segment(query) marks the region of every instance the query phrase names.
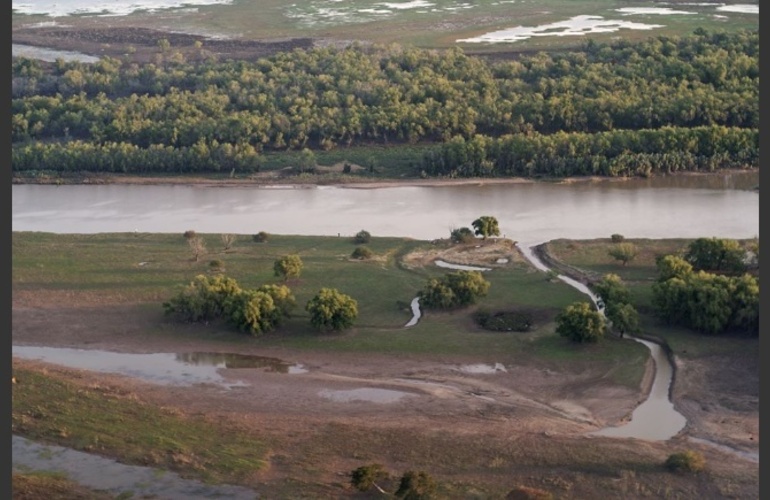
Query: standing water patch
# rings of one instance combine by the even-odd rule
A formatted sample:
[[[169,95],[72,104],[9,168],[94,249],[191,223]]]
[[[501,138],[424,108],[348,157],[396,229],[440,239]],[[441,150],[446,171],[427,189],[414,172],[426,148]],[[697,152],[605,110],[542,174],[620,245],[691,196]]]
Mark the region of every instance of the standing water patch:
[[[224,498],[236,500],[252,500],[259,497],[255,491],[243,487],[231,485],[212,485],[193,480],[184,479],[173,472],[141,466],[125,465],[111,459],[59,446],[39,444],[19,436],[12,436],[12,470],[23,471],[30,470],[54,472],[64,474],[70,479],[91,489],[108,491],[122,498],[154,498],[177,499],[210,498]]]
[[[338,402],[367,401],[377,403],[392,403],[400,400],[404,397],[415,395],[407,392],[376,388],[359,388],[361,389],[343,390],[323,390],[319,392],[320,396]]]
[[[277,359],[237,354],[213,353],[161,353],[143,354],[121,353],[108,351],[50,347],[28,346],[12,346],[12,355],[20,358],[35,359],[72,368],[125,375],[161,385],[181,385],[186,386],[205,383],[220,385],[229,388],[249,385],[242,381],[231,382],[220,374],[220,369],[266,369],[271,372],[286,373],[301,373],[308,371],[300,365],[292,365]]]

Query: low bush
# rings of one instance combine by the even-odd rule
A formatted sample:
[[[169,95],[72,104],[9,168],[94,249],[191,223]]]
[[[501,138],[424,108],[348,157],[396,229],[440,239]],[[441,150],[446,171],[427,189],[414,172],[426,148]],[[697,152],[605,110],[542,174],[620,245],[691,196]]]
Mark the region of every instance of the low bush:
[[[665,462],[664,466],[670,471],[675,472],[698,472],[704,469],[705,465],[705,459],[701,453],[691,450],[682,452],[678,452],[670,455]]]
[[[355,248],[351,255],[352,258],[362,260],[370,259],[374,254],[370,248],[364,246],[360,246]]]
[[[504,311],[492,313],[484,311],[480,311],[475,314],[474,319],[482,328],[493,331],[510,331],[523,332],[530,331],[533,325],[533,316],[531,312],[527,311],[512,311],[506,312]]]

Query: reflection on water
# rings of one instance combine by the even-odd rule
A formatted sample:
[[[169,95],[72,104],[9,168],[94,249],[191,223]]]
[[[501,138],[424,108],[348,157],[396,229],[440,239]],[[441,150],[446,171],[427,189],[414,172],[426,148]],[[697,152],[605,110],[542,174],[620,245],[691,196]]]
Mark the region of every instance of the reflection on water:
[[[349,390],[323,390],[319,392],[319,396],[338,402],[367,401],[377,403],[392,403],[400,400],[404,397],[413,396],[415,395],[407,392],[376,388],[361,388]]]
[[[176,359],[187,364],[222,367],[229,369],[254,368],[262,368],[270,372],[295,374],[304,373],[308,371],[302,364],[290,364],[275,358],[233,353],[210,353],[194,352],[192,353],[182,353],[176,354]]]
[[[12,185],[12,231],[38,231],[87,234],[114,232],[181,233],[193,226],[198,233],[252,234],[261,231],[277,234],[352,236],[364,226],[375,236],[411,237],[423,240],[448,237],[451,227],[466,226],[482,213],[497,217],[502,235],[515,241],[540,243],[559,238],[577,239],[606,238],[615,232],[630,238],[694,238],[698,237],[751,238],[759,234],[759,194],[749,189],[737,189],[737,184],[758,185],[758,172],[714,176],[680,176],[613,182],[537,183],[436,186],[406,186],[372,189],[333,187],[322,189],[267,189],[256,187],[215,187],[160,185]]]
[[[278,359],[238,354],[214,353],[184,353],[180,354],[166,353],[138,354],[68,348],[29,346],[12,346],[12,355],[16,357],[40,360],[73,368],[125,375],[161,385],[191,385],[204,383],[220,385],[229,388],[249,385],[242,381],[231,381],[218,373],[222,369],[261,368],[271,372],[295,374],[308,372],[303,366],[286,363]]]
[[[172,472],[148,467],[125,465],[110,459],[59,446],[39,444],[19,436],[12,436],[12,465],[14,470],[23,471],[31,470],[55,472],[66,475],[69,479],[92,489],[106,491],[122,498],[153,498],[176,499],[213,498],[225,498],[237,500],[252,500],[258,497],[258,493],[243,487],[231,485],[212,485],[193,480],[184,479]]]

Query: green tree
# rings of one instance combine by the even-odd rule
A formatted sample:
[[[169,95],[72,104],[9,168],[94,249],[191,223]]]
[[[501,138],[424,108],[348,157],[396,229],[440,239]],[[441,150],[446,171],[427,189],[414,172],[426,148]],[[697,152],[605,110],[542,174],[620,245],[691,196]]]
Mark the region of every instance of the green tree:
[[[745,271],[746,267],[743,261],[745,256],[746,252],[736,240],[717,238],[699,238],[690,243],[684,257],[686,261],[690,263],[696,271],[701,270],[716,272],[739,273]]]
[[[612,245],[608,251],[608,254],[617,260],[621,261],[624,267],[638,255],[638,248],[632,243],[623,242]]]
[[[368,231],[364,230],[360,230],[354,237],[354,242],[357,244],[365,244],[369,243],[371,239],[371,235]]]
[[[476,303],[479,298],[486,296],[490,288],[490,284],[479,271],[457,271],[446,276],[447,284],[452,290],[456,299],[457,305],[463,307]]]
[[[357,301],[345,294],[340,293],[338,290],[329,288],[322,288],[317,295],[310,300],[306,305],[306,310],[310,313],[311,319],[311,324],[317,329],[321,331],[337,331],[350,328],[353,324],[358,315],[358,306]]]
[[[475,236],[473,232],[470,228],[466,227],[460,227],[452,230],[450,234],[450,238],[453,243],[469,243],[475,240]]]
[[[274,262],[274,275],[278,277],[283,277],[284,281],[286,281],[290,278],[295,278],[299,277],[304,264],[303,263],[299,255],[288,255],[282,257]]]
[[[389,479],[389,474],[381,464],[375,463],[363,466],[357,468],[350,473],[351,485],[360,491],[365,492],[373,487],[382,493],[387,493],[376,483]]]
[[[268,233],[264,231],[260,231],[252,236],[253,241],[257,243],[260,243],[267,242],[269,238],[269,234]]]
[[[482,216],[472,222],[472,226],[474,227],[476,235],[480,235],[484,239],[491,236],[499,236],[500,234],[499,225],[497,219],[492,216]]]
[[[599,340],[604,336],[605,330],[605,324],[604,317],[587,302],[575,302],[567,307],[556,316],[556,332],[561,336],[566,337],[575,342],[595,342]]]
[[[284,285],[266,284],[259,287],[257,291],[268,294],[272,299],[276,307],[276,312],[278,313],[273,322],[277,325],[284,317],[289,317],[292,311],[296,306],[296,298],[288,287]]]
[[[664,282],[674,277],[682,279],[686,279],[693,273],[693,268],[691,264],[682,258],[672,255],[666,255],[656,259],[656,266],[658,270],[658,282]]]
[[[423,289],[418,293],[422,306],[429,308],[443,309],[466,306],[476,303],[479,298],[486,296],[491,284],[485,279],[479,271],[458,271],[445,275],[442,279],[430,278]]]
[[[612,273],[608,273],[599,281],[592,285],[594,292],[603,299],[608,309],[614,304],[620,305],[630,302],[630,293],[620,277]]]
[[[317,165],[316,157],[312,150],[304,148],[299,155],[297,168],[299,173],[311,173],[315,172]]]
[[[243,290],[229,302],[225,317],[228,323],[240,330],[256,336],[267,331],[271,330],[276,326],[279,315],[276,311],[275,303],[270,295],[264,292],[253,290]]]
[[[395,493],[396,497],[406,500],[427,500],[435,498],[438,489],[438,485],[434,478],[424,471],[407,471],[401,477],[398,489]]]
[[[639,316],[635,307],[628,303],[623,303],[606,312],[607,319],[611,322],[612,328],[619,332],[621,337],[623,337],[625,333],[634,333],[639,331]]]

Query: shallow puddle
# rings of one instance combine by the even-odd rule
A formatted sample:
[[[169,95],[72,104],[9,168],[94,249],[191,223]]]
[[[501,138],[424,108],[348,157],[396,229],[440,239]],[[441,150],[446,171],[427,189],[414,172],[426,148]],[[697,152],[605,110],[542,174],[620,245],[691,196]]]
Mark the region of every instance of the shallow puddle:
[[[411,303],[411,308],[413,316],[410,320],[404,327],[409,327],[413,326],[417,324],[421,316],[421,312],[419,306],[419,297],[415,297]]]
[[[490,364],[473,364],[463,365],[458,368],[458,370],[465,373],[480,374],[493,374],[503,372],[507,372],[507,369],[500,363],[495,363],[494,365]]]
[[[440,260],[433,261],[436,266],[444,268],[456,270],[475,271],[490,271],[491,268],[477,266],[463,265],[450,263]]]
[[[72,368],[125,375],[164,385],[191,385],[205,383],[220,385],[229,388],[249,385],[242,381],[231,381],[220,374],[220,369],[261,369],[272,372],[293,374],[308,372],[302,365],[293,365],[274,358],[224,353],[160,353],[144,354],[122,353],[98,350],[31,346],[12,346],[12,355],[19,358],[34,359],[61,365]]]
[[[219,498],[251,500],[260,497],[255,491],[243,487],[230,485],[210,485],[194,480],[185,479],[172,472],[148,467],[127,465],[99,456],[59,446],[39,444],[19,436],[12,436],[12,468],[18,471],[45,471],[63,474],[73,481],[93,489],[107,491],[121,498],[157,498],[172,499]]]
[[[407,396],[414,396],[414,394],[406,392],[393,390],[374,388],[359,388],[361,389],[343,390],[323,390],[319,392],[319,396],[338,402],[366,401],[377,403],[393,403],[398,401]]]
[[[94,63],[99,61],[99,57],[89,55],[78,52],[38,47],[21,44],[12,44],[12,57],[24,57],[30,59],[35,59],[48,62],[56,62],[57,58],[67,62],[76,61],[84,63]]]

